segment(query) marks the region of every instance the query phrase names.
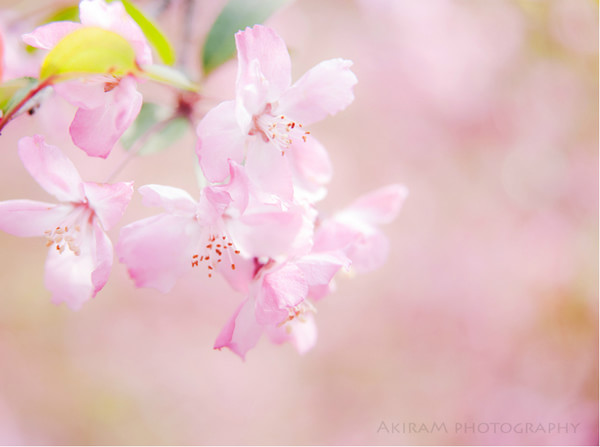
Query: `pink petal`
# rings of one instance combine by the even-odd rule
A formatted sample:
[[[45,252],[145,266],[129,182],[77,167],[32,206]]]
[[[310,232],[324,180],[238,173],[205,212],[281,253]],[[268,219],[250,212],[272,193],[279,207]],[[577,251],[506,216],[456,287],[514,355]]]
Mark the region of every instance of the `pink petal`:
[[[96,288],[92,282],[92,273],[95,268],[95,253],[96,247],[95,236],[90,228],[85,228],[80,247],[81,252],[78,256],[68,249],[61,253],[54,249],[50,249],[47,257],[45,271],[45,286],[52,294],[52,302],[56,304],[64,302],[73,310],[78,310],[84,302],[88,300],[95,294]]]
[[[212,187],[213,190],[219,190],[227,192],[230,198],[228,209],[230,215],[234,209],[237,213],[242,214],[248,205],[250,192],[250,187],[249,180],[245,171],[244,167],[230,160],[230,173],[229,182],[223,186],[217,185]]]
[[[386,261],[389,251],[389,243],[387,238],[380,230],[375,230],[373,233],[360,235],[353,243],[349,245],[346,251],[347,256],[352,260],[352,266],[358,273],[363,273],[375,270],[381,267]]]
[[[51,49],[63,38],[70,33],[82,27],[82,25],[78,23],[66,21],[61,21],[57,22],[54,22],[38,27],[32,32],[22,36],[23,41],[27,44],[34,47],[47,50]]]
[[[210,182],[220,182],[225,181],[230,173],[229,160],[239,163],[243,163],[244,153],[245,136],[241,131],[235,118],[235,101],[225,101],[209,111],[200,122],[197,129],[198,140],[196,150],[203,173]]]
[[[381,188],[360,197],[356,200],[345,210],[340,215],[344,220],[352,218],[355,218],[369,224],[383,224],[390,223],[398,214],[402,205],[408,194],[408,189],[402,185],[397,184],[394,184]]]
[[[191,217],[162,214],[134,222],[121,229],[116,249],[120,262],[126,264],[129,273],[137,287],[151,287],[166,293],[172,288],[178,278],[191,269],[192,258],[199,236],[199,227]]]
[[[57,94],[74,106],[86,109],[94,109],[104,105],[106,98],[104,87],[106,82],[93,77],[82,79],[77,79],[56,84],[53,87]]]
[[[105,102],[103,106],[93,109],[78,108],[69,130],[74,143],[91,156],[106,158],[115,144],[137,116],[141,108],[143,97],[136,89],[135,79],[129,76],[121,79],[117,87],[105,94]]]
[[[58,205],[47,203],[28,200],[10,200],[0,202],[0,230],[20,237],[43,236],[45,231],[52,230],[74,209],[69,205]]]
[[[256,322],[254,308],[254,301],[247,298],[238,308],[227,323],[218,336],[214,345],[214,349],[221,349],[225,346],[245,360],[245,356],[248,351],[255,346],[263,332],[263,327]]]
[[[136,53],[136,59],[139,65],[146,65],[152,63],[152,57],[151,50],[143,33],[135,21],[127,13],[121,2],[115,2],[108,4],[101,0],[82,0],[79,7],[81,24],[88,26],[97,26],[114,32],[119,34],[129,41]]]
[[[236,269],[232,269],[230,264],[225,262],[218,263],[216,268],[217,272],[221,275],[234,290],[243,294],[247,295],[255,275],[257,268],[257,263],[256,258],[248,259],[243,258],[237,255],[233,255],[232,258]]]
[[[314,240],[313,251],[318,252],[323,252],[339,250],[344,250],[361,234],[360,230],[344,224],[333,219],[327,219],[320,224],[315,233]]]
[[[317,328],[312,314],[306,314],[302,316],[302,321],[296,318],[280,326],[266,326],[266,332],[269,338],[273,343],[280,344],[286,342],[290,342],[300,354],[304,354],[315,346],[317,338]]]
[[[331,179],[333,170],[329,156],[324,147],[314,138],[310,135],[306,140],[295,138],[292,140],[291,150],[285,154],[289,153],[293,161],[294,181],[295,186],[304,192],[312,202],[319,200],[325,195],[326,191],[322,186],[328,183]]]
[[[320,63],[307,72],[289,89],[280,97],[278,111],[305,125],[318,121],[329,115],[333,115],[344,109],[354,100],[353,88],[358,79],[350,69],[352,62],[348,60],[338,59],[332,59]]]
[[[88,199],[89,204],[100,221],[104,230],[108,230],[114,226],[122,217],[131,199],[133,192],[133,182],[109,184],[105,184],[85,182],[84,187],[85,194]]]
[[[197,207],[196,201],[185,191],[179,188],[170,186],[156,185],[151,184],[140,187],[138,191],[143,197],[143,204],[148,207],[162,207],[169,213],[176,213],[181,215],[190,216],[195,215]]]
[[[36,135],[32,137],[24,137],[19,140],[18,145],[18,149],[19,155],[25,167],[34,179],[49,193],[55,196],[59,201],[68,202],[78,202],[84,199],[82,188],[82,180],[77,170],[74,165],[57,147],[46,144],[42,136]]]
[[[291,63],[285,42],[270,28],[256,24],[253,28],[247,28],[243,31],[236,33],[235,37],[238,56],[238,76],[237,80],[238,90],[248,84],[256,83],[256,68],[252,68],[253,60],[258,61],[261,73],[269,84],[269,92],[266,100],[270,102],[278,98],[291,84]]]
[[[275,257],[289,254],[296,243],[297,238],[303,226],[303,216],[297,212],[274,211],[272,212],[248,213],[237,219],[230,221],[228,226],[230,234],[237,248],[247,257]]]
[[[198,202],[198,222],[202,225],[212,225],[217,223],[222,217],[229,204],[231,203],[231,198],[227,192],[211,187],[206,187],[202,192],[201,196]]]
[[[299,258],[296,262],[296,266],[302,271],[308,285],[311,286],[328,285],[336,273],[343,267],[347,269],[350,267],[350,260],[341,252],[329,252],[327,253],[313,253]]]
[[[95,242],[95,249],[93,253],[94,269],[91,274],[91,278],[93,286],[92,298],[94,297],[104,286],[108,280],[112,267],[113,259],[113,248],[111,240],[109,238],[99,225],[95,224],[93,226]]]
[[[256,297],[256,319],[259,324],[278,324],[285,320],[289,314],[288,309],[300,304],[307,297],[308,291],[308,286],[303,271],[295,265],[290,263],[286,263],[275,271],[265,274],[261,287]]]
[[[251,140],[248,149],[246,160],[245,169],[248,177],[255,187],[264,193],[277,196],[285,201],[292,201],[293,197],[293,186],[291,170],[285,155],[282,156],[280,149],[270,142],[264,142],[260,136],[254,136]]]

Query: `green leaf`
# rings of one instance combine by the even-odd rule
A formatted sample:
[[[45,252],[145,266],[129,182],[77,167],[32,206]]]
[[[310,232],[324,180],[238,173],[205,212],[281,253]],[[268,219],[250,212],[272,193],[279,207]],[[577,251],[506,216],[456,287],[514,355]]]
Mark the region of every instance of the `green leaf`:
[[[152,64],[154,65],[142,66],[142,70],[139,74],[152,80],[174,86],[175,87],[191,91],[199,91],[199,86],[193,83],[180,71],[168,66]]]
[[[143,12],[141,11],[128,0],[121,0],[122,3],[126,11],[130,16],[139,26],[149,42],[155,49],[162,62],[167,65],[173,65],[176,57],[173,47],[167,38],[151,20],[145,16]]]
[[[120,76],[137,71],[134,50],[127,40],[118,34],[98,27],[83,27],[68,34],[47,54],[42,64],[40,75],[42,81],[53,76],[60,76],[66,78],[82,74],[101,74],[105,73]]]
[[[264,21],[279,8],[290,0],[229,0],[216,20],[213,25],[204,44],[202,58],[203,73],[208,74],[235,55],[235,45],[234,34],[238,31]]]
[[[39,82],[37,79],[29,77],[23,77],[3,82],[5,83],[0,84],[0,109],[4,115],[23,99],[27,94],[38,86]]]
[[[143,155],[159,152],[166,149],[183,136],[190,125],[185,118],[181,117],[169,119],[169,115],[173,112],[166,108],[153,103],[144,103],[138,116],[134,122],[121,138],[121,144],[127,150],[131,150],[135,144],[141,144],[138,154]]]

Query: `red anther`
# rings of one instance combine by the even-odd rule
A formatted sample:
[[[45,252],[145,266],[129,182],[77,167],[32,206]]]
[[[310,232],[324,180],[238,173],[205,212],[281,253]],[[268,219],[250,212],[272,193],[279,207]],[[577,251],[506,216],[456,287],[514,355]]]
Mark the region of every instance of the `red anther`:
[[[197,259],[198,258],[198,254],[194,254],[196,255],[193,255],[193,259]]]
[[[231,264],[231,269],[234,270],[236,269],[234,268],[236,268],[234,263]]]
[[[209,265],[208,268],[209,270],[213,270],[213,267]]]
[[[207,247],[205,248],[212,249],[212,244],[209,244],[205,246]]]
[[[304,135],[303,134],[302,138],[305,143],[307,141],[307,137]]]
[[[226,245],[230,246],[234,245],[230,242]]]
[[[220,257],[222,254],[222,252],[218,249],[216,249],[215,251]]]
[[[198,261],[193,261],[192,263],[192,267],[197,267],[199,265]]]
[[[234,253],[236,254],[240,254],[240,251],[239,250],[235,250]]]

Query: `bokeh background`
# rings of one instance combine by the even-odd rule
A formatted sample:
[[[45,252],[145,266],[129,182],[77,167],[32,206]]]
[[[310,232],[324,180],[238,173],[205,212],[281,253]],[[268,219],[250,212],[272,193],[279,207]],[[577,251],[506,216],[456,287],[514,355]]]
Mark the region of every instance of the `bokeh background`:
[[[78,312],[51,304],[43,285],[44,241],[0,234],[0,444],[598,444],[598,2],[593,0],[327,0],[296,0],[266,21],[286,40],[292,56],[294,79],[322,60],[335,57],[352,59],[358,80],[355,102],[345,111],[310,128],[329,150],[336,170],[329,195],[319,208],[329,215],[360,194],[389,183],[405,183],[411,193],[398,219],[384,228],[392,246],[386,267],[368,274],[337,277],[337,291],[318,304],[319,341],[314,349],[302,357],[290,346],[274,346],[264,338],[243,362],[231,352],[211,349],[216,336],[242,298],[221,280],[190,273],[168,295],[135,287],[116,260],[108,286]],[[24,170],[15,150],[21,136],[42,133],[76,162],[85,179],[103,181],[127,155],[118,146],[106,160],[90,160],[70,142],[67,130],[74,108],[52,97],[32,116],[20,116],[0,136],[0,200],[19,198],[51,200]],[[179,49],[186,49],[185,70],[193,77],[199,74],[199,47],[224,1],[183,1],[148,1],[138,4],[158,21]],[[192,131],[166,151],[131,161],[117,180],[175,185],[196,194],[194,138]],[[4,77],[33,73],[40,55],[25,53],[17,36],[34,28],[40,16],[69,2],[2,1],[0,25],[5,47]],[[197,115],[234,94],[235,64],[226,64],[203,82],[206,98],[197,109]],[[529,433],[456,430],[456,424],[542,424],[546,430]],[[123,220],[124,224],[158,211],[144,208],[136,194]],[[146,98],[168,104],[174,99],[169,89],[144,84]],[[559,434],[547,432],[550,424],[576,424]],[[183,37],[184,17],[191,23],[191,35]],[[415,434],[408,423],[430,427]],[[430,430],[433,424],[445,424],[446,430]]]

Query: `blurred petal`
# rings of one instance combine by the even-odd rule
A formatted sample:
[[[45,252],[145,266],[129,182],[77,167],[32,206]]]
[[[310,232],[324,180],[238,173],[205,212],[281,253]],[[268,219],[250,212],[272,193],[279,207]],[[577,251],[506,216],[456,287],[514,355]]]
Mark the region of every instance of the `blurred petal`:
[[[341,252],[317,253],[312,253],[298,259],[295,264],[302,271],[307,283],[309,286],[328,285],[331,280],[334,276],[342,267],[349,268],[350,264],[350,260]]]
[[[256,320],[261,324],[278,324],[285,320],[289,314],[288,309],[300,304],[307,297],[308,291],[308,286],[303,271],[295,265],[290,263],[286,263],[275,271],[265,274],[261,287],[256,297]]]
[[[332,59],[320,63],[307,72],[290,88],[280,98],[278,110],[302,124],[307,125],[320,120],[329,115],[333,115],[344,109],[354,100],[353,88],[358,79],[350,69],[352,62],[344,59]]]
[[[238,308],[227,323],[218,336],[214,345],[214,349],[221,349],[225,346],[245,360],[245,356],[248,351],[256,345],[263,331],[263,327],[257,323],[255,316],[254,305],[254,301],[247,298]]]
[[[91,77],[83,79],[76,79],[71,81],[61,82],[53,86],[54,90],[64,99],[74,106],[86,109],[94,109],[103,106],[106,99],[104,88],[105,83]]]
[[[63,37],[81,27],[82,25],[78,23],[66,21],[59,21],[40,26],[30,33],[24,34],[22,37],[25,43],[31,46],[42,49],[52,49]]]
[[[116,249],[120,262],[126,264],[130,276],[138,287],[152,287],[164,293],[170,291],[177,279],[192,268],[191,263],[195,247],[195,241],[199,239],[198,226],[192,218],[166,214],[162,214],[137,221],[122,228],[120,234]]]
[[[93,287],[92,297],[94,297],[98,291],[102,289],[108,280],[112,268],[113,258],[113,248],[112,243],[109,238],[99,225],[95,224],[94,223],[93,228],[95,243],[95,249],[93,252],[94,270],[92,271],[91,276]]]
[[[124,182],[112,184],[105,184],[86,182],[84,184],[85,194],[89,201],[89,205],[94,211],[101,223],[104,230],[108,230],[114,226],[122,217],[131,199],[133,192],[133,182]]]
[[[93,109],[78,108],[69,130],[74,143],[91,156],[106,158],[115,144],[139,113],[142,103],[142,96],[136,89],[136,84],[134,79],[130,77],[124,77],[114,89],[109,92],[105,93],[106,99],[103,106]]]
[[[52,302],[56,304],[64,302],[73,310],[78,310],[84,302],[88,300],[95,294],[96,288],[92,282],[92,273],[95,268],[95,237],[90,234],[84,237],[80,246],[80,255],[76,255],[68,249],[61,253],[53,249],[49,250],[45,268],[45,286],[52,294]],[[86,230],[91,232],[90,227]]]
[[[238,73],[237,84],[239,88],[249,84],[256,83],[256,67],[252,67],[253,61],[258,60],[260,71],[269,85],[268,101],[276,99],[291,85],[291,63],[285,42],[270,28],[256,24],[253,28],[247,28],[243,31],[238,32],[235,36],[238,58]]]
[[[313,202],[320,199],[325,195],[326,191],[322,186],[328,183],[331,179],[333,171],[329,155],[325,149],[317,140],[309,136],[306,140],[294,138],[292,141],[291,149],[286,155],[290,154],[293,161],[292,165],[294,172],[294,184],[310,196]]]
[[[97,0],[82,0],[79,7],[81,24],[88,26],[97,26],[117,33],[127,39],[134,49],[136,54],[136,59],[139,65],[147,65],[152,63],[152,57],[151,50],[143,33],[138,25],[129,15],[126,11],[121,2],[106,3],[105,1]]]
[[[57,147],[46,144],[43,137],[39,135],[31,137],[24,137],[19,140],[18,145],[18,149],[19,155],[25,167],[34,179],[49,193],[55,196],[59,201],[68,202],[77,202],[84,199],[82,188],[82,180],[77,170],[74,165]]]
[[[197,128],[198,140],[196,150],[203,173],[210,182],[223,182],[229,174],[229,159],[242,164],[244,156],[245,135],[241,131],[236,120],[234,101],[226,101],[211,109],[200,122]]]
[[[275,195],[285,201],[291,201],[293,198],[293,187],[291,170],[285,157],[275,145],[269,142],[264,142],[260,136],[255,136],[251,141],[251,147],[249,147],[246,159],[245,169],[249,178],[256,188],[265,193]]]
[[[356,200],[345,210],[339,215],[345,220],[355,217],[363,222],[370,224],[383,224],[391,222],[398,214],[403,203],[408,194],[408,190],[404,185],[394,184],[376,190],[360,197]]]
[[[389,243],[387,238],[380,230],[376,230],[372,233],[368,234],[360,234],[348,248],[346,252],[348,256],[352,261],[352,267],[358,272],[363,273],[375,270],[383,265],[387,258],[389,251]]]
[[[286,342],[290,342],[300,354],[304,354],[315,346],[317,339],[317,328],[312,314],[308,313],[303,315],[301,320],[296,318],[280,326],[270,326],[266,327],[266,332],[269,338],[273,343],[280,344]]]
[[[43,236],[45,231],[52,230],[74,209],[69,205],[58,205],[47,203],[28,200],[10,200],[0,202],[0,230],[20,237]]]
[[[178,212],[183,215],[193,216],[196,212],[197,204],[191,196],[185,191],[179,188],[168,186],[151,184],[140,187],[138,191],[143,197],[143,204],[148,207],[161,207],[170,213],[174,213]]]

